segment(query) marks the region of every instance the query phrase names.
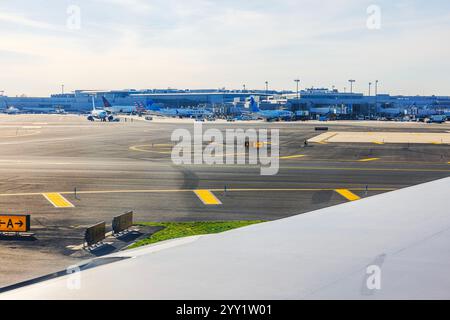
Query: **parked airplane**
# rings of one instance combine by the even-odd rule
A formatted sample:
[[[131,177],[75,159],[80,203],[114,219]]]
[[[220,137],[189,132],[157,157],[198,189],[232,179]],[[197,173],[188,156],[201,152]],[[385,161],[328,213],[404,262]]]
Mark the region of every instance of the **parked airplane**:
[[[438,124],[445,123],[447,119],[447,117],[445,115],[432,115],[427,119],[427,123],[440,123]]]
[[[12,106],[9,106],[8,101],[7,103],[6,97],[4,101],[5,107],[5,109],[3,109],[3,112],[7,114],[16,114],[20,113],[20,111],[19,109]]]
[[[115,114],[118,113],[126,113],[130,114],[138,112],[137,111],[137,105],[111,105],[111,103],[104,97],[102,97],[104,108],[104,109],[107,113],[111,113]]]
[[[148,106],[148,110],[153,114],[168,117],[191,118],[200,118],[209,117],[213,115],[213,113],[205,109],[182,108],[170,108],[162,109],[158,106],[154,105],[152,101]]]
[[[16,114],[20,113],[20,110],[19,109],[12,106],[7,107],[5,110],[4,108],[4,113],[9,114]]]
[[[213,115],[213,113],[205,109],[199,109],[187,108],[183,109],[183,108],[176,109],[176,110],[179,117],[195,118],[199,117],[203,118],[205,117],[209,117]]]
[[[92,109],[91,114],[86,118],[90,121],[95,121],[96,119],[102,121],[102,122],[109,121],[111,121],[110,122],[114,120],[114,117],[113,116],[108,114],[108,112],[103,109],[96,109],[94,99],[94,97],[92,97]]]
[[[244,121],[254,120],[254,116],[253,118],[251,114],[241,114],[235,117],[231,119],[233,120]]]
[[[168,117],[178,117],[177,110],[175,109],[168,109],[170,108],[161,109],[161,108],[157,106],[154,106],[150,108],[150,114],[159,116]]]
[[[141,103],[136,103],[136,113],[140,115],[147,113],[148,109]]]
[[[138,115],[147,114],[155,114],[155,112],[151,112],[160,108],[153,104],[155,103],[151,100],[150,100],[147,102],[147,106],[145,106],[142,102],[136,103],[135,102],[136,106],[135,111]]]
[[[54,111],[55,114],[67,114],[67,113],[61,106],[57,106]]]
[[[275,120],[287,120],[293,118],[294,115],[293,112],[285,110],[260,110],[258,106],[258,104],[252,96],[250,99],[250,110],[255,117],[264,119],[268,121]]]

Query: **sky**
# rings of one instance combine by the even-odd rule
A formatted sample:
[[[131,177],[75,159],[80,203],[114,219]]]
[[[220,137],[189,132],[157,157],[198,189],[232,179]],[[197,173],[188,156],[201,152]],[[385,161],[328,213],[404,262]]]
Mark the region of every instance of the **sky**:
[[[241,89],[245,83],[247,89],[263,89],[267,80],[270,88],[280,90],[295,90],[294,78],[300,79],[300,87],[349,89],[348,79],[355,79],[354,91],[367,93],[370,82],[379,81],[379,93],[411,95],[450,95],[450,0],[372,0],[147,0],[86,0],[10,1],[0,0],[0,90],[6,95],[46,96],[60,91],[63,83],[66,92],[81,89],[106,90],[110,89],[179,88],[216,88]]]

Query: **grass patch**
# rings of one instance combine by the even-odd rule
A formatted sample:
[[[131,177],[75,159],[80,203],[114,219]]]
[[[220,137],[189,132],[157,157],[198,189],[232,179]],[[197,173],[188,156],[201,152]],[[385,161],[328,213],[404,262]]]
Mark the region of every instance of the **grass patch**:
[[[155,233],[148,238],[140,240],[128,248],[136,248],[142,246],[147,245],[166,240],[191,236],[219,233],[233,229],[263,222],[263,220],[252,220],[250,221],[221,221],[199,222],[153,222],[139,223],[140,226],[163,227],[165,228]]]

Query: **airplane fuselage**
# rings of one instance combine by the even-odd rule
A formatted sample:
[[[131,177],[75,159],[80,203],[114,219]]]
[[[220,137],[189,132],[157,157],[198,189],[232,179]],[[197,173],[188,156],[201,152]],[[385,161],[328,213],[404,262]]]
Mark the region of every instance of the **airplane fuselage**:
[[[260,111],[256,113],[257,116],[267,120],[284,119],[290,119],[293,117],[293,113],[291,111],[281,110],[267,110],[265,111]]]
[[[21,111],[20,110],[14,107],[10,107],[6,109],[3,111],[7,114],[17,114]]]
[[[151,111],[151,113],[156,115],[168,117],[192,118],[197,117],[201,117],[210,116],[213,114],[212,113],[206,110],[200,109],[181,109],[183,108],[172,109],[166,108],[168,109],[163,109],[155,110]]]
[[[96,109],[92,110],[90,115],[89,115],[87,119],[90,121],[100,120],[101,121],[112,121],[113,119],[114,118],[105,111],[106,110],[99,109]]]
[[[136,106],[122,106],[116,105],[118,106],[105,107],[104,110],[110,113],[126,113],[130,114],[136,112],[137,110]]]

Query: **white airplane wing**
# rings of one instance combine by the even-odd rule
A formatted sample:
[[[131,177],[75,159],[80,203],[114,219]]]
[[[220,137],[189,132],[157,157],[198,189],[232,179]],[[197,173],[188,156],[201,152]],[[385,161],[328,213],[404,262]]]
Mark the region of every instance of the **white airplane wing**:
[[[99,259],[98,263],[109,262],[113,257],[120,260],[82,271],[76,274],[62,276],[6,292],[0,295],[0,299],[450,299],[450,211],[448,202],[450,193],[450,178],[436,181],[276,221],[246,227],[219,234],[173,240],[150,246],[118,253]]]

